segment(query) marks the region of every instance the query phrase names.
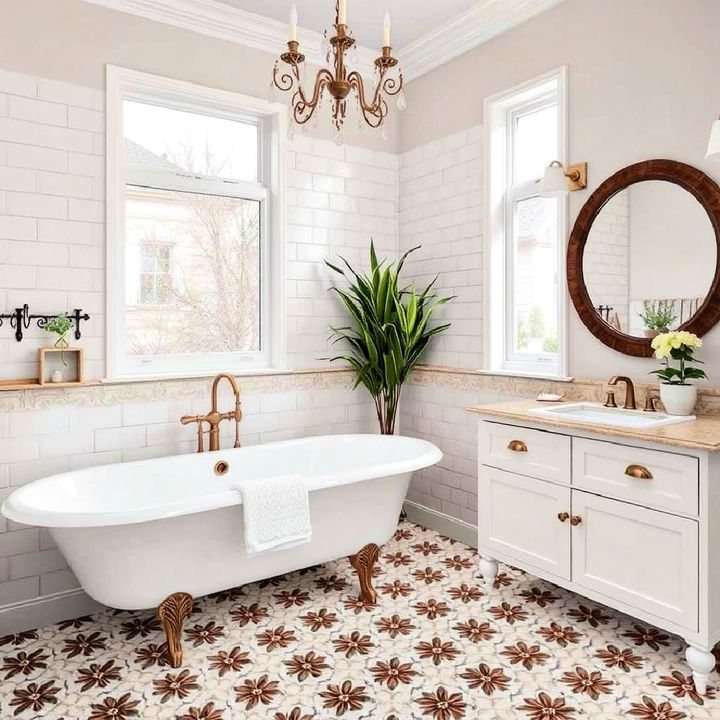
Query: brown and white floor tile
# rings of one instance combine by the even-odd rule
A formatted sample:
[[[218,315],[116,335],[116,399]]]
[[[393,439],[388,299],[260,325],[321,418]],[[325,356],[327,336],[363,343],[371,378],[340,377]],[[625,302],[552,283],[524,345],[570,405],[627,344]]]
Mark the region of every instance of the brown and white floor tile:
[[[375,583],[380,598],[374,607],[358,601],[356,578],[347,561],[342,560],[198,600],[192,617],[185,623],[183,668],[170,669],[164,661],[162,628],[152,612],[134,613],[112,611],[0,639],[1,678],[0,718],[63,720],[229,720],[237,718],[283,720],[375,719],[380,720],[564,720],[628,718],[638,720],[720,719],[720,701],[713,690],[703,698],[696,694],[683,659],[684,641],[509,567],[503,567],[496,586],[489,594],[478,575],[476,551],[421,527],[405,523],[382,551]]]

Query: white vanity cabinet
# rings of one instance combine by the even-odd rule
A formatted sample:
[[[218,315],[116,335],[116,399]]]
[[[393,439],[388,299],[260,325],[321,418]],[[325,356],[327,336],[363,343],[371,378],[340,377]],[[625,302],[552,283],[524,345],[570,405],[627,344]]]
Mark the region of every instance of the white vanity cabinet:
[[[720,637],[720,528],[720,464],[715,453],[623,438],[621,432],[609,438],[576,428],[551,428],[492,418],[479,422],[479,546],[481,571],[490,583],[496,573],[499,560],[686,638],[690,646],[686,654],[699,692],[705,692],[714,661],[711,650]]]

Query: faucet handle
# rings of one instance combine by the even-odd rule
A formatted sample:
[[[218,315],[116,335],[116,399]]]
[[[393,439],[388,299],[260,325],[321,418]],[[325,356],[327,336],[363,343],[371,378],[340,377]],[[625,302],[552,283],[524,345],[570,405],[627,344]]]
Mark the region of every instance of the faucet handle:
[[[645,404],[643,410],[646,412],[657,412],[657,404],[659,400],[658,396],[648,393],[645,400]]]
[[[617,408],[617,404],[615,398],[615,390],[608,390],[606,396],[606,400],[604,404],[605,407],[613,408]]]

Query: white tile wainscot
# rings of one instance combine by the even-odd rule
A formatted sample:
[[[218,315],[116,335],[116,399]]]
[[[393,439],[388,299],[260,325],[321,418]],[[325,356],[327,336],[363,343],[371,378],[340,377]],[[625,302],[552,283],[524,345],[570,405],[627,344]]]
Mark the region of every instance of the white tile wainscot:
[[[623,435],[622,428],[613,428],[613,437],[578,428],[555,427],[473,409],[480,414],[478,433],[478,502],[480,510],[478,537],[481,571],[491,588],[499,560],[684,638],[688,644],[686,655],[698,692],[704,695],[715,660],[711,651],[720,638],[720,485],[720,454],[700,447],[670,445],[665,442],[650,442]],[[643,466],[634,474],[631,465]]]
[[[32,390],[0,393],[0,502],[17,487],[43,476],[94,466],[196,451],[195,428],[179,424],[179,416],[209,410],[211,378],[194,380],[127,383],[63,390]],[[367,432],[377,432],[374,406],[364,390],[352,391],[352,374],[343,370],[322,369],[255,376],[239,377],[242,405],[241,442],[248,445],[312,435]],[[98,606],[86,596],[45,530],[19,525],[0,516],[0,636],[88,613]],[[222,447],[232,447],[234,427],[224,422],[221,434]],[[232,408],[232,397],[223,385],[220,397],[220,407]]]

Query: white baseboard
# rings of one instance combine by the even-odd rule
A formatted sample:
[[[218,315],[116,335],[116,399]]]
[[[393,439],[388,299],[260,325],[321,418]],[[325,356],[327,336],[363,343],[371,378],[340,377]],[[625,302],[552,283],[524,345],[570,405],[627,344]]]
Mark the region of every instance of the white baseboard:
[[[424,526],[472,547],[477,547],[477,526],[471,524],[425,506],[406,500],[404,504],[404,509],[410,521]]]
[[[104,610],[104,606],[93,600],[80,588],[12,604],[0,607],[0,636],[32,629]]]

